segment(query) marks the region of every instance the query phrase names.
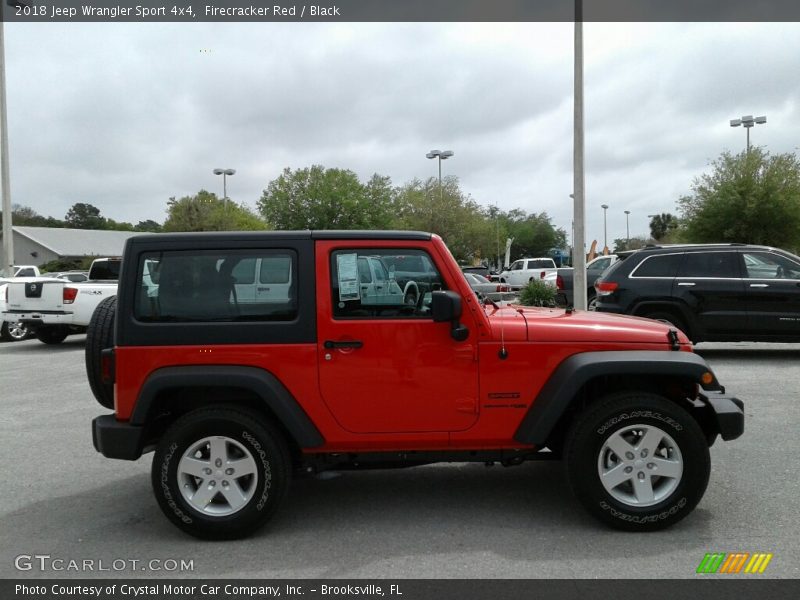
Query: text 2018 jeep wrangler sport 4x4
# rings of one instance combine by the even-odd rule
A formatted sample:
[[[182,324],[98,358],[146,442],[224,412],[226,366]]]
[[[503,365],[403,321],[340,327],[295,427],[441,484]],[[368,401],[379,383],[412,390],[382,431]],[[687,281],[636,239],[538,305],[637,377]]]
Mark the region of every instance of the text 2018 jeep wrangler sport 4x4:
[[[482,461],[511,465],[542,458],[563,459],[573,492],[590,513],[604,522],[628,530],[656,530],[681,520],[700,502],[710,475],[709,447],[719,435],[728,441],[743,434],[743,402],[727,394],[682,332],[649,319],[558,309],[481,304],[464,279],[460,268],[440,238],[427,233],[306,231],[143,235],[130,238],[125,249],[118,297],[104,300],[93,317],[87,340],[87,373],[98,401],[116,413],[93,419],[94,447],[106,457],[134,460],[153,448],[152,485],[160,507],[171,521],[186,532],[203,538],[235,538],[251,533],[273,514],[286,494],[292,471],[410,466],[439,462]],[[415,287],[414,274],[406,271],[400,287],[391,264],[426,264],[425,285]]]

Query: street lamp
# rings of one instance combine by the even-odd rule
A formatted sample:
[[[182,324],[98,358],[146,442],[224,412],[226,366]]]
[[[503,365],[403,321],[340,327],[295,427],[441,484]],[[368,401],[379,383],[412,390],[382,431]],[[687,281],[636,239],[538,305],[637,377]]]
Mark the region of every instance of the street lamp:
[[[730,126],[733,127],[743,126],[747,132],[747,151],[749,154],[750,146],[750,136],[749,129],[753,127],[756,124],[766,124],[767,121],[766,116],[754,117],[751,114],[746,116],[743,116],[739,119],[730,120]]]
[[[0,265],[0,272],[9,277],[13,276],[14,251],[13,244],[12,215],[12,207],[10,189],[10,176],[7,117],[4,40],[3,18],[0,18],[0,189],[2,193],[2,207],[3,219],[2,232],[3,242],[2,265]],[[28,7],[28,3],[15,0],[6,0],[6,5],[13,8],[20,7]]]
[[[626,249],[630,249],[627,246],[629,246],[630,241],[629,226],[629,218],[630,212],[629,210],[625,210],[624,212],[626,216],[626,244]]]
[[[608,247],[607,242],[607,209],[610,207],[604,203],[601,207],[604,211],[604,254]]]
[[[223,195],[224,205],[227,209],[227,203],[226,180],[227,176],[232,176],[236,173],[235,169],[227,169],[216,168],[212,171],[216,175],[223,175]]]
[[[448,150],[442,151],[435,149],[426,154],[427,159],[431,159],[438,158],[438,178],[440,194],[440,202],[442,199],[442,180],[441,161],[451,157],[454,155],[453,151]]]

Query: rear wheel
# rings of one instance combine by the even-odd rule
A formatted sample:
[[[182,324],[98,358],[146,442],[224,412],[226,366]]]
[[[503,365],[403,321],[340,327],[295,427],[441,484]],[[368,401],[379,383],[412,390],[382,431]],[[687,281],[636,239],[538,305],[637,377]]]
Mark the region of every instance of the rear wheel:
[[[616,528],[633,531],[650,531],[664,528],[677,522],[691,512],[703,496],[709,480],[710,460],[706,438],[696,421],[681,407],[662,397],[650,393],[626,392],[606,397],[587,409],[573,425],[567,439],[566,460],[568,478],[577,498],[594,517]]]
[[[597,303],[597,299],[595,291],[593,289],[587,292],[587,310],[592,311],[596,311]]]
[[[152,484],[157,501],[167,518],[186,533],[203,539],[235,539],[249,535],[265,523],[275,512],[288,491],[290,459],[285,441],[278,430],[255,414],[235,409],[209,408],[194,411],[178,419],[167,431],[159,442],[152,464]]]
[[[30,335],[30,331],[26,324],[22,322],[3,322],[0,328],[0,338],[7,341],[20,341],[25,339]]]
[[[87,376],[92,392],[99,403],[106,408],[113,409],[114,405],[114,391],[112,383],[104,383],[102,379],[102,368],[101,364],[102,350],[114,347],[114,329],[116,305],[116,295],[102,300],[95,309],[87,329],[85,352],[85,363]]]
[[[61,326],[50,326],[48,327],[39,327],[36,332],[37,339],[42,342],[49,345],[53,345],[61,343],[69,334],[68,328]]]

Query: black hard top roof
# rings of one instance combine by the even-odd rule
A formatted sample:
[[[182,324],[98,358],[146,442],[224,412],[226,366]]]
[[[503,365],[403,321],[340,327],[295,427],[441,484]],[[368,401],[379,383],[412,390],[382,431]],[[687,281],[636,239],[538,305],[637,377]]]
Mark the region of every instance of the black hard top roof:
[[[135,244],[147,244],[174,241],[186,242],[191,241],[250,241],[283,239],[284,240],[305,240],[309,239],[338,240],[431,240],[431,233],[415,231],[383,230],[300,230],[298,231],[245,231],[183,232],[148,234],[133,236],[129,241]]]

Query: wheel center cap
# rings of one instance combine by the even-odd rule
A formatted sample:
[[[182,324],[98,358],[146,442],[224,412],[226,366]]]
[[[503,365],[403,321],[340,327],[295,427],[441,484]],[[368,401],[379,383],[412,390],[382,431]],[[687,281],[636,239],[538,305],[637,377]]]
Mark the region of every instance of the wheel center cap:
[[[634,462],[634,466],[637,468],[639,468],[643,466],[644,464],[644,460],[640,459],[638,459]]]
[[[221,470],[217,470],[215,474],[216,477],[222,477],[223,474]]]

